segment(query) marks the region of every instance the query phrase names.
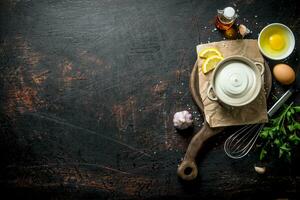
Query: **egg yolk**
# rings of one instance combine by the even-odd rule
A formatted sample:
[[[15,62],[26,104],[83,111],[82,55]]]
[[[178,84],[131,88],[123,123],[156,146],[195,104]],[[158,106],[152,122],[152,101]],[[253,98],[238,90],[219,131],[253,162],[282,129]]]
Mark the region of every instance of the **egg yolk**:
[[[274,34],[270,36],[269,39],[269,43],[272,49],[277,50],[279,50],[283,48],[284,46],[284,40],[282,36],[278,34]]]

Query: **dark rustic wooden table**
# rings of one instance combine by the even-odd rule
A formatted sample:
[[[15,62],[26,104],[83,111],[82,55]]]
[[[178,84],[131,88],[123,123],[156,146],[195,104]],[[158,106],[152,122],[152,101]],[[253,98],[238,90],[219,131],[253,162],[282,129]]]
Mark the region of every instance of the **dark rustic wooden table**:
[[[199,157],[198,162],[200,175],[197,181],[186,183],[178,179],[176,170],[191,138],[202,127],[203,119],[193,101],[188,88],[189,75],[196,59],[195,48],[197,44],[223,40],[223,34],[214,30],[214,18],[217,9],[233,5],[239,12],[238,22],[247,25],[253,32],[248,38],[257,38],[259,32],[267,23],[278,22],[286,24],[293,30],[296,38],[296,48],[299,48],[300,11],[296,1],[284,0],[246,1],[184,0],[148,1],[136,0],[0,0],[0,181],[1,195],[9,194],[10,199],[16,197],[24,199],[148,199],[163,198],[182,199],[191,198],[214,199],[250,199],[263,196],[267,199],[285,198],[296,199],[299,194],[299,163],[300,155],[296,151],[291,164],[286,164],[274,159],[262,163],[268,167],[268,173],[262,176],[255,172],[253,166],[259,164],[258,157],[259,152],[256,147],[246,158],[239,160],[231,160],[223,153],[223,142],[232,130],[228,129],[209,141]],[[184,109],[191,110],[195,120],[194,128],[182,133],[176,132],[172,124],[173,113]],[[273,82],[272,96],[279,97],[287,88]],[[297,51],[285,62],[297,68],[299,55]],[[300,104],[299,94],[291,98]],[[271,97],[268,101],[269,107],[274,101]],[[269,62],[271,68],[275,62]]]

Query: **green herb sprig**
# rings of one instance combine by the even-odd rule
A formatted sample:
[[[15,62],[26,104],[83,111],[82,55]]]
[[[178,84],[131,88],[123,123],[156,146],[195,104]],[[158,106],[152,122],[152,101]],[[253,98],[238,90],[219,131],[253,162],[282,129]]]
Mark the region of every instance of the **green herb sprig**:
[[[296,113],[300,113],[300,106],[293,106],[292,102],[289,106],[285,105],[284,108],[275,118],[271,119],[269,123],[262,130],[259,135],[262,140],[262,148],[260,154],[260,160],[262,160],[271,152],[275,152],[279,158],[289,161],[291,160],[292,151],[293,147],[294,147],[300,143],[299,131],[300,129],[300,123],[296,121],[295,116],[296,118]]]

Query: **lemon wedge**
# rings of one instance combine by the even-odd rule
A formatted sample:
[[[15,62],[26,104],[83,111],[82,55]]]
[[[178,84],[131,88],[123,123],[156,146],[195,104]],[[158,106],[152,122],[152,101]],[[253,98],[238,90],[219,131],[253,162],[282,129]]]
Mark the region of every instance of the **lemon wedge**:
[[[214,55],[209,57],[203,62],[202,67],[202,72],[205,74],[214,69],[218,63],[224,59],[222,56]]]
[[[198,56],[200,57],[198,58],[206,59],[210,57],[215,55],[218,56],[222,57],[222,54],[215,48],[207,48],[203,49],[203,50],[199,52]]]

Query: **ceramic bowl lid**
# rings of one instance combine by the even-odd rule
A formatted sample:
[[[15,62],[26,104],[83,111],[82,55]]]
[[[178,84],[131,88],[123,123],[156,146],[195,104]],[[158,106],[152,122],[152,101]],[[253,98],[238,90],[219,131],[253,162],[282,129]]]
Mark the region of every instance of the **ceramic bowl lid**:
[[[259,72],[255,65],[250,63],[244,60],[234,59],[220,63],[217,70],[214,75],[214,89],[216,94],[220,100],[229,105],[238,106],[246,105],[252,101],[258,94],[261,88],[261,81]]]

